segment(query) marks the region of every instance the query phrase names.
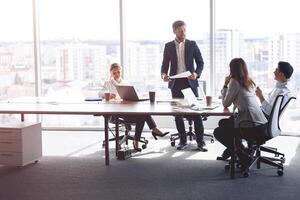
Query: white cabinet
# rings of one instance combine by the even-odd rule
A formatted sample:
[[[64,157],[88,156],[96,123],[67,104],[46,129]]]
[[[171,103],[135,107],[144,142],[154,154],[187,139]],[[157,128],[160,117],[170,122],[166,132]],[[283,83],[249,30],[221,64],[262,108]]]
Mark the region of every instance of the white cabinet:
[[[23,122],[18,123],[10,124],[0,124],[0,165],[6,165],[23,166],[30,163],[38,161],[42,156],[42,144],[41,127],[41,123]]]

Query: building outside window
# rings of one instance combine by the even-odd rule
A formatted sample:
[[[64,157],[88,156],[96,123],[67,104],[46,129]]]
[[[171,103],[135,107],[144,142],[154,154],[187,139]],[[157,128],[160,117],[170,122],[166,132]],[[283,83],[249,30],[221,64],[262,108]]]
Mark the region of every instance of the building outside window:
[[[218,96],[223,85],[224,77],[229,73],[228,64],[233,57],[241,57],[246,60],[251,75],[258,86],[262,88],[265,93],[269,92],[274,87],[273,72],[278,62],[282,60],[290,62],[294,68],[294,73],[289,86],[298,96],[298,100],[290,106],[284,117],[289,123],[283,125],[283,129],[293,132],[300,132],[297,123],[300,118],[299,114],[300,104],[299,89],[300,81],[300,28],[292,21],[299,18],[298,0],[275,1],[269,0],[261,1],[215,0],[215,19],[210,19],[210,0],[188,0],[184,2],[177,0],[152,1],[140,0],[110,0],[46,0],[40,1],[36,0],[39,4],[37,9],[40,51],[41,71],[41,96],[55,101],[72,103],[77,102],[83,102],[84,98],[97,95],[103,84],[109,75],[109,65],[113,62],[121,62],[121,52],[125,57],[123,65],[124,78],[136,86],[140,90],[156,90],[160,97],[171,95],[166,83],[161,80],[160,73],[164,44],[175,37],[172,31],[172,23],[176,20],[184,20],[187,25],[187,39],[195,40],[200,48],[205,64],[201,78],[209,88],[211,75],[210,56],[210,22],[215,21],[215,73],[214,88],[205,91],[213,91],[213,95]],[[35,87],[37,83],[35,79],[33,47],[33,18],[32,1],[28,0],[18,1],[1,1],[0,24],[2,29],[0,35],[0,99],[4,100],[35,95]],[[42,117],[43,127],[89,127],[101,125],[100,118],[81,116],[46,116]],[[20,119],[13,115],[1,115],[1,121]],[[124,52],[120,50],[120,37],[121,31],[124,35]],[[124,23],[120,31],[120,12]],[[125,3],[121,13],[119,2]]]

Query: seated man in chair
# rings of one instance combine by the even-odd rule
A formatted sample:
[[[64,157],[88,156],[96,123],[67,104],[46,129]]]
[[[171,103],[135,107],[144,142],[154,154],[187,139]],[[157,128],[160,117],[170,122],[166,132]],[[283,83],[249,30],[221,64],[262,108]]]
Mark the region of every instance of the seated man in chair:
[[[278,95],[283,95],[284,97],[282,105],[283,106],[285,105],[288,99],[287,97],[291,92],[288,87],[288,82],[293,73],[293,67],[287,62],[280,61],[277,68],[275,69],[274,74],[274,79],[277,81],[274,89],[272,90],[267,99],[265,99],[262,93],[262,91],[258,86],[256,89],[256,95],[259,99],[262,104],[261,108],[267,117],[270,115],[271,109],[274,103],[275,99]]]

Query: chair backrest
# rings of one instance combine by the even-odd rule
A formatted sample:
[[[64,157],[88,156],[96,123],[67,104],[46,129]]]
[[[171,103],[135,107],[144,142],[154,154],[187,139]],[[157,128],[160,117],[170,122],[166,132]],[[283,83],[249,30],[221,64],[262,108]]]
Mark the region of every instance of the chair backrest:
[[[284,96],[284,98],[289,98],[288,99],[284,104],[284,99],[282,101],[281,110],[280,108],[279,119],[281,117],[287,107],[287,106],[291,100],[296,99],[296,97],[292,96]]]
[[[279,120],[280,110],[283,99],[283,95],[278,95],[276,98],[272,108],[271,112],[269,116],[267,130],[270,138],[273,138],[279,136],[281,134],[281,130],[279,124]]]

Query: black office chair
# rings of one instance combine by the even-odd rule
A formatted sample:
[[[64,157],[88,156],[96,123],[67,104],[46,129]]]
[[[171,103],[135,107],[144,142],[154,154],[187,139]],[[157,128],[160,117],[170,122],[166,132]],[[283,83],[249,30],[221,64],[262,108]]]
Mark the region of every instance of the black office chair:
[[[252,156],[252,161],[250,166],[244,170],[243,174],[244,178],[249,176],[249,171],[254,168],[255,165],[258,170],[260,167],[260,163],[264,163],[268,165],[276,167],[278,176],[282,176],[283,174],[283,168],[284,170],[283,163],[285,162],[284,157],[279,158],[263,156],[261,155],[261,151],[265,151],[265,149],[262,145],[267,141],[271,139],[280,135],[281,134],[281,130],[279,124],[279,120],[282,113],[286,107],[289,102],[293,99],[295,99],[295,97],[290,97],[286,105],[282,106],[284,96],[279,94],[276,98],[276,99],[272,108],[272,110],[268,120],[267,127],[268,139],[262,140],[264,139],[258,140],[246,140],[252,144],[249,148],[251,148],[255,153],[253,157]],[[234,169],[235,167],[236,155],[235,155],[231,157],[230,165],[231,171],[231,178],[234,178],[234,173],[235,173]],[[250,121],[244,121],[240,122],[239,127],[241,127],[245,123],[252,123],[254,127],[254,122]],[[279,152],[275,152],[267,150],[266,152],[268,152],[277,154],[284,155]],[[241,134],[242,132],[242,128],[240,128]],[[234,145],[235,143],[235,139],[237,138],[234,138]]]
[[[189,129],[187,133],[186,133],[188,138],[189,138],[190,142],[191,141],[194,139],[196,139],[196,135],[194,131],[193,130],[193,121],[192,117],[185,117],[183,118],[187,120],[189,125]],[[179,133],[175,133],[170,135],[171,146],[175,146],[175,145],[176,139],[177,141],[180,137],[179,138]],[[207,137],[209,138],[211,143],[215,142],[214,141],[214,139],[213,135],[207,134],[204,133],[203,137]],[[205,121],[207,120],[207,117],[202,117],[202,120]]]
[[[132,126],[136,125],[134,124],[136,123],[131,123],[125,122],[127,121],[122,118],[119,118],[119,130],[122,129],[124,129],[124,135],[120,135],[119,138],[119,142],[120,148],[122,144],[128,145],[128,140],[132,140],[131,141],[135,140],[134,135],[131,135],[130,132],[132,130]],[[116,127],[116,120],[114,117],[110,117],[109,122],[109,130],[113,137],[108,140],[111,141],[115,141],[116,139],[115,131]],[[143,150],[147,148],[148,140],[145,139],[145,137],[140,137],[140,141],[139,139],[138,141],[143,144],[142,146]],[[105,146],[105,142],[103,139],[102,147],[104,148]]]

